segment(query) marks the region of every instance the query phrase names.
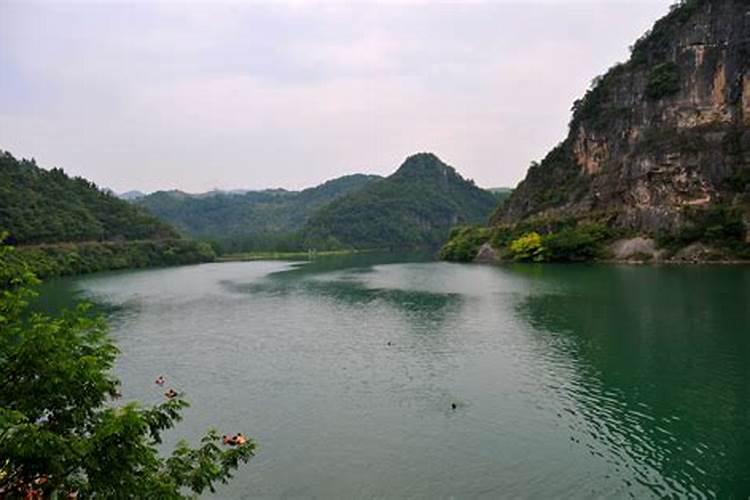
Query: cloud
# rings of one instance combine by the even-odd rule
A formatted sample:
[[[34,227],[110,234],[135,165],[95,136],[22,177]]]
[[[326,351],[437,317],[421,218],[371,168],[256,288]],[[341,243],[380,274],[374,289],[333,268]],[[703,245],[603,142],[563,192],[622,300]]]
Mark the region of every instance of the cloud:
[[[42,165],[58,165],[118,190],[178,188],[196,191],[220,187],[305,187],[351,171],[390,173],[407,154],[430,149],[482,185],[513,185],[522,177],[529,162],[540,157],[565,135],[570,106],[593,77],[627,56],[627,46],[667,9],[669,0],[639,3],[593,2],[479,2],[448,4],[405,2],[335,4],[300,2],[283,4],[211,3],[0,3],[0,146],[22,156],[35,156]]]

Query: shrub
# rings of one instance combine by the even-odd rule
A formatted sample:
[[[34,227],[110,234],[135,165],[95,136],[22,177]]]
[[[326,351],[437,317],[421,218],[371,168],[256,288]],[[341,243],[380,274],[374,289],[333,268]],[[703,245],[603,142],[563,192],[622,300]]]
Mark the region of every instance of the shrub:
[[[740,209],[719,205],[706,209],[687,208],[684,213],[687,221],[677,233],[659,238],[659,244],[671,250],[677,249],[698,241],[702,241],[712,245],[730,250],[735,253],[746,250],[747,245],[744,241],[746,231]]]
[[[680,91],[679,68],[675,63],[669,62],[656,65],[649,74],[645,91],[647,98],[654,100],[658,100],[675,94]]]
[[[555,233],[550,233],[542,240],[550,261],[583,261],[597,258],[602,255],[603,243],[608,237],[609,233],[606,227],[600,224],[584,224],[573,227],[566,227]]]
[[[511,242],[509,249],[514,260],[521,261],[526,261],[541,262],[545,261],[547,257],[545,248],[542,241],[542,237],[537,231],[525,234]]]
[[[490,240],[491,230],[487,228],[472,226],[453,228],[448,242],[441,248],[440,257],[445,260],[457,262],[469,262],[474,260],[481,246]]]

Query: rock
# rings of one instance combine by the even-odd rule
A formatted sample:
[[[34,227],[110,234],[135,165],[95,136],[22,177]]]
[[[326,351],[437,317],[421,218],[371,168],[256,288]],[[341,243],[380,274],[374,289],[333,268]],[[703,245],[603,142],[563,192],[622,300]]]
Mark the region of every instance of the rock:
[[[626,260],[641,261],[660,260],[663,254],[663,251],[658,250],[656,243],[653,239],[640,237],[617,240],[610,245],[610,250],[615,260]]]
[[[722,260],[723,256],[722,253],[703,243],[697,242],[684,247],[673,255],[670,260],[674,262],[685,263],[696,263],[710,261]]]
[[[492,263],[499,262],[500,258],[498,252],[488,243],[484,243],[479,249],[476,257],[475,258],[475,262],[482,263]]]
[[[734,206],[748,212],[745,205],[736,201],[747,185],[732,179],[747,179],[750,162],[750,66],[747,49],[750,38],[750,3],[746,0],[696,0],[682,3],[654,25],[653,29],[635,43],[630,61],[615,66],[604,75],[596,78],[593,86],[582,99],[576,101],[567,137],[539,163],[535,162],[503,208],[492,217],[494,225],[513,224],[533,218],[605,219],[608,226],[644,234],[676,234],[690,223],[689,214],[719,206]]]

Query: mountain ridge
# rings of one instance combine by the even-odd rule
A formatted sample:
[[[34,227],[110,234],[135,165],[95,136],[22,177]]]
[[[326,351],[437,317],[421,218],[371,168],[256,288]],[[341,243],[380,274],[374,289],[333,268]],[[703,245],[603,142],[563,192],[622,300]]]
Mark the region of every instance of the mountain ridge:
[[[454,168],[444,163],[433,153],[418,153],[408,157],[393,174],[366,187],[361,191],[345,196],[323,208],[310,219],[304,230],[305,245],[318,248],[370,248],[424,246],[436,246],[447,236],[451,226],[460,223],[484,223],[498,202],[493,194],[476,186],[473,181],[464,179]]]
[[[186,234],[192,237],[211,240],[225,252],[233,252],[253,250],[297,250],[300,245],[297,234],[313,211],[342,195],[358,189],[381,177],[365,174],[349,174],[300,191],[290,191],[278,188],[239,193],[211,192],[198,195],[192,195],[177,191],[159,191],[134,201],[155,215],[173,224]]]

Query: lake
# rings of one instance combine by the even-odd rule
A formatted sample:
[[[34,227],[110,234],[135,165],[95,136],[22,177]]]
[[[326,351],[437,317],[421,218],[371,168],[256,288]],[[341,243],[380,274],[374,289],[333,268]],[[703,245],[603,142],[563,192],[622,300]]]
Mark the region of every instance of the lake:
[[[51,282],[43,288],[46,307],[59,307],[74,298],[95,301],[110,318],[112,333],[123,353],[117,365],[125,399],[160,402],[164,390],[152,382],[161,373],[193,403],[182,422],[167,436],[169,446],[182,436],[194,440],[211,426],[223,433],[243,432],[260,442],[259,454],[228,485],[219,487],[216,498],[499,498],[700,497],[747,498],[750,494],[750,268],[726,266],[664,267],[597,265],[463,265],[429,261],[420,256],[366,255],[323,258],[311,263],[243,262],[100,274]]]

